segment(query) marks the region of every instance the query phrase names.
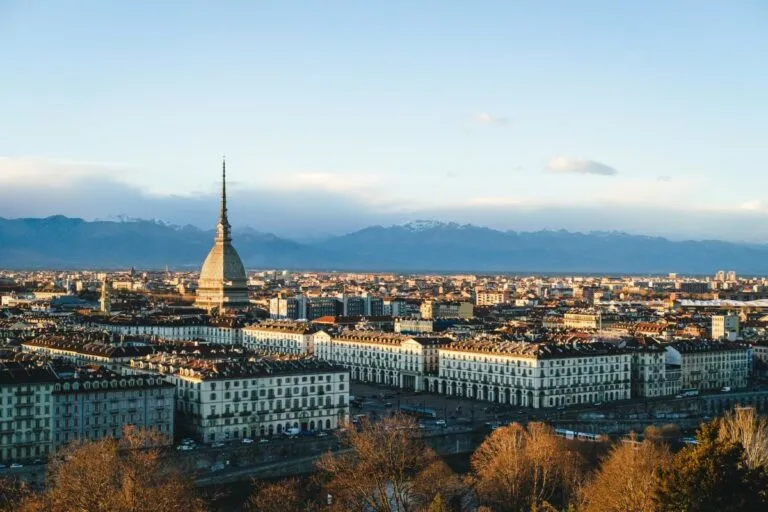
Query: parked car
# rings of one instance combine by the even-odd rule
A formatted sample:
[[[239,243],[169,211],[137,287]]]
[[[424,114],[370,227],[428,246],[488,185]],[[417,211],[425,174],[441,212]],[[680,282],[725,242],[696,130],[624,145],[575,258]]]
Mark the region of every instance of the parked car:
[[[14,469],[23,468],[23,465],[19,463],[12,463],[10,466],[11,469]]]
[[[329,435],[327,432],[321,431],[317,433],[318,438],[319,437],[325,437]]]
[[[447,425],[445,420],[444,420],[439,419],[435,421],[435,425],[437,426],[444,427]]]
[[[177,451],[190,451],[194,449],[194,447],[193,445],[185,444],[181,444],[176,447]]]
[[[213,448],[220,448],[225,446],[225,444],[224,443],[219,441],[220,442],[215,442],[210,445]]]
[[[244,444],[251,444],[254,442],[253,439],[247,437],[243,437],[241,442]]]
[[[258,443],[262,444],[265,443],[269,443],[269,439],[265,438],[260,438],[262,439],[259,439]]]

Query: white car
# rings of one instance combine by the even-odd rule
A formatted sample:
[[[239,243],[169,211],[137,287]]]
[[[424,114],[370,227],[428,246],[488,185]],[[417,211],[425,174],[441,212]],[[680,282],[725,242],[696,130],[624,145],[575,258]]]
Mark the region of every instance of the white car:
[[[175,448],[179,451],[190,451],[194,449],[194,446],[186,444],[181,444],[183,445],[179,445]]]
[[[11,469],[14,469],[23,468],[23,465],[18,463],[12,463],[10,466]]]
[[[220,448],[225,446],[226,445],[222,442],[215,442],[210,445],[213,448]]]
[[[254,442],[253,439],[245,437],[246,438],[243,438],[241,442],[244,444],[251,444]]]
[[[269,443],[269,439],[265,438],[260,438],[262,439],[259,439],[258,443],[262,444],[265,443]]]
[[[322,432],[318,432],[317,436],[320,437],[325,437],[329,435],[327,432],[321,431]]]

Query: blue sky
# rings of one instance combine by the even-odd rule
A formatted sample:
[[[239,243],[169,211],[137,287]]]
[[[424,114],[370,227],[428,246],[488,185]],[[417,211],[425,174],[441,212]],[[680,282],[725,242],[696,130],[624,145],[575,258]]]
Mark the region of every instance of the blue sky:
[[[232,188],[232,223],[290,236],[315,236],[352,230],[373,223],[393,223],[418,218],[472,222],[505,229],[614,229],[675,237],[768,240],[768,166],[768,3],[761,1],[619,2],[609,1],[475,2],[455,1],[179,2],[0,1],[0,216],[78,215],[86,218],[153,217],[208,227],[216,220],[214,202],[221,155],[226,152]]]

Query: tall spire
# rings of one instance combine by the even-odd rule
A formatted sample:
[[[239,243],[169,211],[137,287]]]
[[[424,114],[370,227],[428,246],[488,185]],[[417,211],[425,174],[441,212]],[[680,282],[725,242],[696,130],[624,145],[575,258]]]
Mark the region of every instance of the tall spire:
[[[225,156],[222,159],[222,185],[220,203],[220,208],[219,219],[217,227],[217,239],[221,239],[226,240],[231,239],[230,230],[230,226],[227,215],[226,194],[226,165]]]

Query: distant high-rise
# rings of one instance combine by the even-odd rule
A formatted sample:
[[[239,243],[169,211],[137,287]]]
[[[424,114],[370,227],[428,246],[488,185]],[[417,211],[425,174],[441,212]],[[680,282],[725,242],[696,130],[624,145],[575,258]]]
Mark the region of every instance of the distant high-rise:
[[[236,250],[232,245],[231,228],[227,215],[226,190],[226,169],[224,161],[222,167],[222,185],[219,217],[214,244],[203,264],[200,274],[195,305],[210,311],[216,310],[220,312],[244,308],[249,304],[246,273],[242,262]]]

